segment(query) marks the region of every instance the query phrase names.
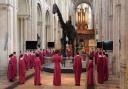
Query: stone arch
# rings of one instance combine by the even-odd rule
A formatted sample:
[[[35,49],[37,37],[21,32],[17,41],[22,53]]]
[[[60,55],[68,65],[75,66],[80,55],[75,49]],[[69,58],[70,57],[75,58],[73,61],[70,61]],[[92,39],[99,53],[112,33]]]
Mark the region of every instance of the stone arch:
[[[91,9],[92,7],[92,1],[94,0],[74,0],[73,2],[76,8],[79,4],[84,3],[88,3],[86,4],[90,5]]]
[[[89,16],[86,18],[88,26],[87,25],[88,29],[93,29],[93,14],[91,6],[87,3],[81,3],[78,5],[77,6],[75,10],[76,18],[77,18],[77,14],[78,8],[82,8],[80,7],[84,8],[82,9],[87,8],[87,12],[86,13],[88,14],[85,14]],[[77,20],[78,19],[76,19],[76,20]]]

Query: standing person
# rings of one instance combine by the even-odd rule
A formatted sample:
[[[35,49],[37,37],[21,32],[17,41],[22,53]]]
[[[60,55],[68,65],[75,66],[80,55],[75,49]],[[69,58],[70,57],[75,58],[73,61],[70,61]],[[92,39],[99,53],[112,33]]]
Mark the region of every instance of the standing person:
[[[74,58],[73,71],[74,69],[75,77],[75,84],[76,86],[80,86],[80,81],[82,70],[82,63],[81,58],[78,52],[77,54]]]
[[[39,54],[36,53],[36,58],[34,60],[34,67],[35,71],[34,76],[34,84],[37,85],[41,85],[40,79],[41,80],[40,74],[41,68],[41,62],[39,58]]]
[[[108,54],[105,54],[105,52],[103,53],[104,57],[104,61],[103,65],[104,73],[104,81],[107,81],[108,79],[109,74],[108,69]]]
[[[21,53],[19,60],[19,82],[20,84],[24,84],[25,82],[25,73],[26,71],[25,62],[23,58],[23,55]]]
[[[59,55],[59,51],[57,50],[56,49],[54,56],[53,54],[52,60],[54,63],[54,74],[53,81],[53,85],[58,86],[62,85],[61,84],[61,76],[60,63],[62,61],[62,57]]]
[[[28,58],[27,53],[28,52],[24,53],[24,58],[26,70],[28,70]]]
[[[95,59],[95,64],[97,65],[98,53],[98,49],[96,49],[94,57]]]
[[[99,52],[99,55],[97,61],[97,75],[98,83],[103,84],[104,80],[104,76],[103,71],[104,73],[103,68],[103,59],[102,52]]]
[[[68,47],[66,50],[67,55],[68,59],[70,59],[71,53],[71,49]]]
[[[14,74],[16,77],[17,73],[17,63],[16,52],[13,52],[13,56],[14,66]]]
[[[64,55],[61,63],[63,67],[65,67],[66,57]],[[60,55],[63,55],[64,54],[63,47],[60,51]]]
[[[90,56],[89,61],[87,67],[87,89],[94,89],[94,83],[93,70],[93,58],[91,57]]]
[[[12,58],[13,54],[10,54],[9,57],[8,69],[7,73],[7,77],[10,82],[13,82],[15,78],[14,67],[14,62]]]

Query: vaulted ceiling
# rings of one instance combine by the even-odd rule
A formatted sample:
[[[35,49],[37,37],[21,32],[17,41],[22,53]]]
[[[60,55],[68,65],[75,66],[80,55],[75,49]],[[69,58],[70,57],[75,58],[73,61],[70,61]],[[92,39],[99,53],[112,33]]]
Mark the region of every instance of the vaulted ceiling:
[[[84,3],[86,3],[90,5],[91,7],[92,3],[93,0],[72,0],[76,8],[79,4]]]

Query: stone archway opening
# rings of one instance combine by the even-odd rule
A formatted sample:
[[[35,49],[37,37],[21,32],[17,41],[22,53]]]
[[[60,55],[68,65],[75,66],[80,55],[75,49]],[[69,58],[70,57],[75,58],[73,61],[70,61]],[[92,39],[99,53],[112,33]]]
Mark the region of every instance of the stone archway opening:
[[[94,29],[93,25],[94,27],[93,22],[93,14],[92,9],[90,5],[86,3],[82,3],[78,4],[75,8],[75,24],[76,30],[78,34],[78,42],[80,43],[79,46],[79,50],[84,49],[82,48],[90,49],[94,48],[96,44],[94,43],[96,43],[95,40],[95,33]]]

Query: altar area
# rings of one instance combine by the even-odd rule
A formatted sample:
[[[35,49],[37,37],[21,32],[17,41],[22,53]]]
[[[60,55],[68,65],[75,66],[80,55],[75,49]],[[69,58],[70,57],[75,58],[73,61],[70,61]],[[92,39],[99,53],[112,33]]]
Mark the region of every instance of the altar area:
[[[72,61],[73,57],[63,57],[63,61],[61,63],[61,73],[73,73],[73,65]],[[43,69],[42,70],[46,72],[49,72],[53,73],[54,71],[54,63],[52,61],[52,57],[45,57],[45,64],[43,65]],[[82,72],[86,72],[86,61],[84,60],[82,60]],[[64,63],[65,61],[65,65]]]

